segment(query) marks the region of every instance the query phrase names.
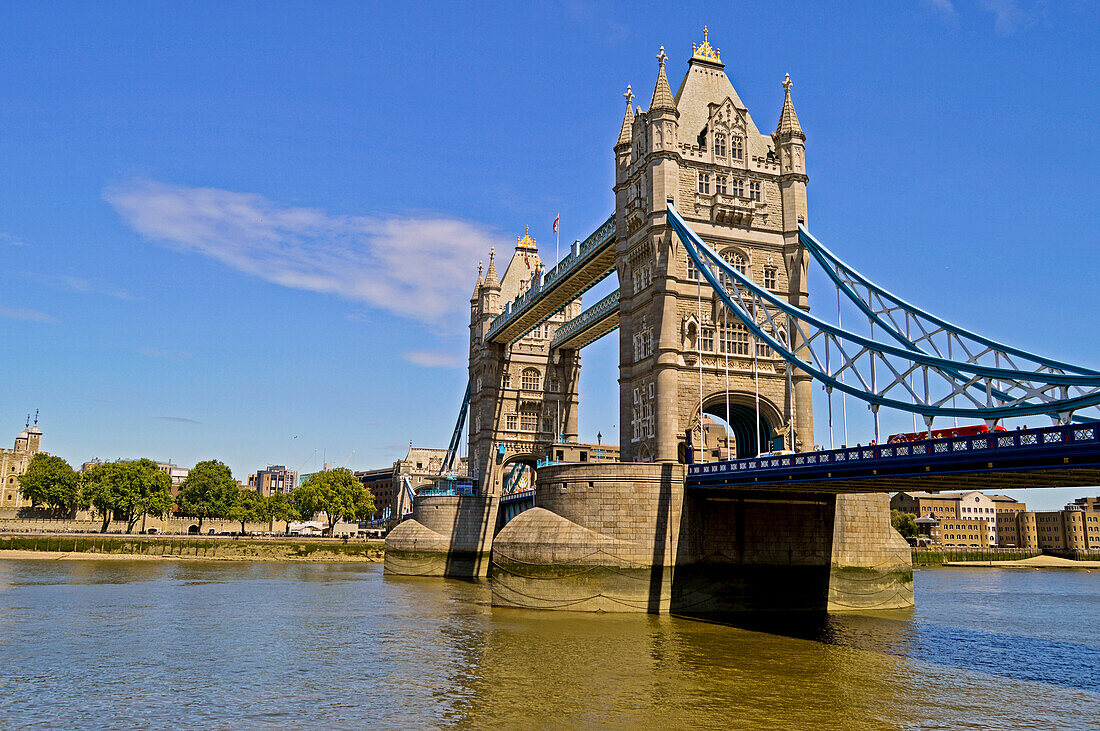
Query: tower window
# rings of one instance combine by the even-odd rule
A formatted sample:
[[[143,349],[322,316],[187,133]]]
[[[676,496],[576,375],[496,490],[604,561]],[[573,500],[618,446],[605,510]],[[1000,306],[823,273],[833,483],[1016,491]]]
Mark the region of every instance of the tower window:
[[[719,345],[719,352],[734,355],[749,355],[749,338],[747,330],[738,323],[725,328],[721,329],[721,337]]]
[[[538,419],[537,415],[531,414],[523,414],[521,418],[521,431],[529,431],[533,432],[537,430],[537,425]]]
[[[740,160],[743,159],[743,142],[741,137],[733,137],[731,141],[731,155],[732,159]]]
[[[734,179],[732,183],[732,189],[731,194],[737,197],[744,197],[744,184],[743,180],[739,179]]]
[[[700,278],[699,272],[693,261],[689,255],[687,258],[687,280],[698,281]]]
[[[773,290],[777,288],[777,269],[774,267],[765,267],[763,273],[763,284],[766,289]]]
[[[502,387],[506,389],[510,387],[510,372],[504,371],[502,379]]]
[[[750,196],[752,200],[757,201],[762,201],[762,196],[761,183],[758,181],[750,181]]]
[[[529,368],[522,371],[521,382],[522,390],[538,391],[540,387],[540,375],[538,370],[533,368]]]
[[[701,336],[700,349],[704,351],[710,352],[714,350],[714,328],[707,328],[705,327],[701,329]]]
[[[716,156],[722,157],[726,157],[726,139],[724,134],[716,133],[715,135],[714,150]]]
[[[722,195],[727,195],[727,177],[723,175],[717,175],[716,178],[716,193]]]
[[[710,173],[700,172],[698,174],[698,193],[709,195],[710,193]]]

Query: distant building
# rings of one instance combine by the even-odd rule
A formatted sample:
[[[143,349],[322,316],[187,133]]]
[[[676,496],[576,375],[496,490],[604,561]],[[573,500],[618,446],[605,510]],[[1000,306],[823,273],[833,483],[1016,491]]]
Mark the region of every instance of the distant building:
[[[184,468],[171,463],[158,463],[157,464],[158,469],[168,475],[171,480],[171,489],[173,495],[178,495],[180,487],[189,474],[189,468]]]
[[[0,508],[18,508],[30,503],[23,500],[17,478],[24,473],[34,455],[41,452],[42,431],[37,427],[37,418],[34,424],[29,424],[29,418],[26,428],[16,437],[13,449],[0,449]]]
[[[374,517],[379,517],[388,506],[392,509],[394,494],[394,468],[390,466],[385,468],[353,472],[355,476],[374,497],[375,511]]]
[[[408,480],[414,492],[422,487],[431,486],[439,477],[447,449],[416,448],[411,445],[405,458],[394,463],[392,474],[393,489],[391,506],[391,515],[396,517],[405,514],[412,507],[408,505],[406,491],[402,483]],[[452,468],[458,476],[468,475],[467,458],[456,456],[455,462]],[[380,505],[377,505],[380,514],[384,508]]]
[[[248,478],[248,486],[266,497],[274,493],[288,494],[299,485],[299,476],[297,471],[289,470],[283,465],[269,465],[265,470],[259,470]]]
[[[979,491],[960,493],[932,493],[916,491],[898,493],[891,498],[891,509],[913,514],[919,517],[930,516],[940,521],[940,536],[970,534],[971,528],[960,523],[949,531],[944,527],[944,521],[983,521],[985,536],[983,546],[998,546],[999,515],[1006,513],[1017,513],[1026,510],[1026,506],[1012,498],[1001,495],[987,495]],[[968,543],[955,545],[972,545]]]

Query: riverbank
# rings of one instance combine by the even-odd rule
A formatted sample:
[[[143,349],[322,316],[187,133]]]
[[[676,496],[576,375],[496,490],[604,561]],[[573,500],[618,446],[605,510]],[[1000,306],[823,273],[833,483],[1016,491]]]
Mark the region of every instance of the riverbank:
[[[380,540],[358,540],[345,542],[337,539],[183,537],[84,535],[0,535],[0,559],[49,559],[170,560],[315,562],[383,562],[385,544]]]
[[[946,567],[986,567],[1028,569],[1055,568],[1060,569],[1083,569],[1090,571],[1094,569],[1100,570],[1100,566],[1094,561],[1081,561],[1046,555],[1041,555],[1025,559],[1012,561],[958,561],[946,562],[942,565]]]

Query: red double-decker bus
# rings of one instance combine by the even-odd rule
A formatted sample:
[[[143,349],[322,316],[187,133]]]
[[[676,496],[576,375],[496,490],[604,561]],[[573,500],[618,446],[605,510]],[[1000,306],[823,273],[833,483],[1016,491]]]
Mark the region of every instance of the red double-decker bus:
[[[986,424],[962,426],[944,429],[939,429],[931,431],[931,438],[936,439],[963,436],[970,436],[989,433],[990,429]],[[893,434],[888,437],[887,443],[919,441],[928,439],[929,435],[927,431]],[[1004,427],[998,426],[993,431],[1007,431]]]

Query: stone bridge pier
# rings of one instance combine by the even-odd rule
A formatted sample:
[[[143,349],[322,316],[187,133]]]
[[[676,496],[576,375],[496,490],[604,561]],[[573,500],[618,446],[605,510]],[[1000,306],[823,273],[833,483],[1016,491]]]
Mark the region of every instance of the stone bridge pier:
[[[491,572],[494,606],[581,611],[673,613],[695,615],[772,611],[814,611],[893,608],[913,606],[912,577],[908,545],[895,532],[878,529],[889,524],[886,496],[837,496],[830,494],[731,493],[717,496],[684,490],[684,467],[674,464],[558,465],[539,470],[535,507],[517,516],[501,530],[493,542]]]

